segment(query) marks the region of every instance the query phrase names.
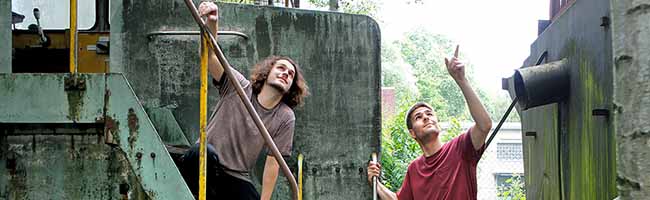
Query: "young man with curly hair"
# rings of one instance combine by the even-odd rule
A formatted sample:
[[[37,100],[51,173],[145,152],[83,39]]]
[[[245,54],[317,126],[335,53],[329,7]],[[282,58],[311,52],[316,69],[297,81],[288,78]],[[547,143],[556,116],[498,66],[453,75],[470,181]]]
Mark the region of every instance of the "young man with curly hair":
[[[214,83],[219,91],[220,99],[207,127],[208,158],[207,163],[207,199],[260,199],[260,195],[251,182],[249,171],[254,165],[265,144],[261,134],[246,110],[229,79],[225,76],[223,67],[218,61],[214,52],[210,49],[208,67]],[[240,72],[232,70],[270,134],[282,155],[287,156],[291,155],[295,122],[294,108],[301,105],[305,96],[309,95],[308,88],[298,65],[289,57],[271,56],[256,64],[251,74],[251,81],[247,80]],[[198,190],[198,163],[199,151],[197,143],[182,157],[181,173],[195,196]],[[269,151],[267,155],[264,170],[261,199],[270,199],[277,179],[279,168],[278,163]],[[202,2],[199,7],[199,13],[203,16],[207,16],[207,24],[210,31],[216,35],[218,28],[218,9],[215,3],[209,2]]]

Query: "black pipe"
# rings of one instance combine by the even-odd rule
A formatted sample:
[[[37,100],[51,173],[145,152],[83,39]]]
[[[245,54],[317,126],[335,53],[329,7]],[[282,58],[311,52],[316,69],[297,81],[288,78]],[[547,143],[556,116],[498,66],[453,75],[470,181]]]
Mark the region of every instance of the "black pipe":
[[[505,121],[514,107],[517,103],[518,99],[519,98],[515,97],[504,115],[501,119],[499,123],[492,133],[485,145],[485,149],[487,149],[487,148],[493,139],[496,135],[497,131],[498,132]]]

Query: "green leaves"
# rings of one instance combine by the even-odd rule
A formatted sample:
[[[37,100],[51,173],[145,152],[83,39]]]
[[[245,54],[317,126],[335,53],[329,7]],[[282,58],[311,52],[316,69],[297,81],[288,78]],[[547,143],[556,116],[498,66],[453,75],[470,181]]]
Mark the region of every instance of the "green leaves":
[[[354,14],[359,14],[371,16],[376,17],[378,11],[381,5],[381,0],[338,0],[339,8],[342,12]],[[329,7],[330,0],[308,0],[309,3],[319,7],[325,8]]]
[[[503,186],[498,186],[497,189],[497,197],[501,197],[498,199],[515,200],[526,200],[525,191],[525,186],[524,182],[520,176],[514,176],[510,178],[505,180],[506,185],[505,183]]]

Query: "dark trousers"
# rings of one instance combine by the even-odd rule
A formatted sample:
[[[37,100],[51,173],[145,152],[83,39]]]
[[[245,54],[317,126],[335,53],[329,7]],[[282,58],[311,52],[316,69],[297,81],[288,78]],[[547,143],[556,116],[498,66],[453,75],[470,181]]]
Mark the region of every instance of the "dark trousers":
[[[236,178],[225,173],[223,168],[219,163],[219,159],[212,145],[207,145],[206,196],[209,200],[217,199],[238,200],[259,200],[260,196],[256,189],[250,182]],[[199,145],[195,143],[181,158],[181,164],[180,171],[193,195],[198,199],[199,171]]]

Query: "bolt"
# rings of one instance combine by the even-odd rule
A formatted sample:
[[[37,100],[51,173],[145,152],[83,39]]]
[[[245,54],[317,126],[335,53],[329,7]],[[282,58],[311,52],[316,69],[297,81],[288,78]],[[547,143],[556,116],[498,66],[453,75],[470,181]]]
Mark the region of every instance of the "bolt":
[[[155,159],[156,155],[153,151],[150,155],[152,159]]]
[[[143,158],[142,157],[142,153],[141,152],[137,152],[136,154],[136,158],[139,159]]]
[[[601,17],[601,25],[599,25],[606,28],[609,27],[610,23],[610,18],[606,16],[602,16],[604,17]]]

